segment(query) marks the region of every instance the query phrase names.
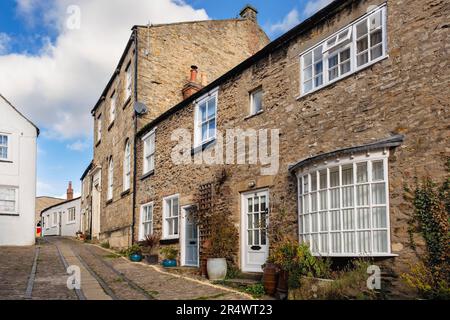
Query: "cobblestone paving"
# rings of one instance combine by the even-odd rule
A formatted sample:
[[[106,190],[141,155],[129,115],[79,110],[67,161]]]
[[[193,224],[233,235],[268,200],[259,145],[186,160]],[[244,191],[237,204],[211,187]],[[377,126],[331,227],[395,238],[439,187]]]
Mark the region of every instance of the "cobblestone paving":
[[[50,300],[73,300],[78,298],[74,291],[67,289],[66,281],[68,276],[58,253],[58,246],[67,262],[79,265],[82,270],[81,290],[83,291],[83,278],[89,278],[88,282],[96,281],[95,285],[97,289],[93,290],[93,284],[85,282],[85,294],[86,298],[105,296],[112,299],[129,300],[155,299],[162,300],[236,300],[249,299],[249,297],[232,291],[205,283],[171,274],[167,274],[159,268],[152,267],[144,264],[134,263],[99,247],[82,243],[74,240],[54,237],[46,241],[40,240],[37,246],[31,247],[0,247],[0,299],[24,299],[33,264],[36,247],[40,246],[40,253],[37,262],[36,274],[31,298],[37,300],[43,299]]]

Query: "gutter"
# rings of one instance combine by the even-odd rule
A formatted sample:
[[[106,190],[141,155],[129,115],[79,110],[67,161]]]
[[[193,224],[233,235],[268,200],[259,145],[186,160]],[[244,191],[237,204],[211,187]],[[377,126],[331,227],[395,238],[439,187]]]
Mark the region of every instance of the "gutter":
[[[136,188],[137,182],[136,184],[137,171],[136,166],[137,162],[137,158],[136,154],[137,150],[136,144],[137,138],[138,114],[134,108],[134,122],[133,145],[133,185],[132,208],[132,213],[131,236],[131,245],[134,245],[135,225],[136,221],[135,217],[136,199]],[[134,28],[133,34],[134,40],[135,55],[134,64],[134,97],[135,103],[138,102],[138,54],[139,56],[138,47],[138,29]]]

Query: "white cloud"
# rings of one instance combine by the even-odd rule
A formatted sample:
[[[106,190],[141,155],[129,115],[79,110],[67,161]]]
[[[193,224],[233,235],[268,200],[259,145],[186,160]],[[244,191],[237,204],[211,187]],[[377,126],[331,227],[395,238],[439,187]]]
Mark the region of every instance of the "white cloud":
[[[274,34],[275,33],[283,33],[291,29],[297,25],[300,21],[300,17],[298,12],[297,9],[292,9],[282,21],[274,24],[270,26],[270,32]]]
[[[92,122],[90,111],[101,94],[117,63],[131,33],[131,27],[136,24],[161,23],[209,19],[204,10],[196,10],[180,1],[162,0],[95,0],[56,0],[46,1],[45,13],[39,17],[40,10],[35,7],[44,2],[36,0],[17,0],[18,14],[25,19],[25,13],[30,13],[41,23],[51,23],[59,31],[55,43],[47,43],[37,55],[21,54],[0,54],[0,86],[2,93],[22,111],[41,127],[47,129],[42,132],[47,137],[62,139],[84,139],[92,134]],[[70,30],[65,27],[68,18],[67,9],[71,5],[77,5],[81,10],[81,28],[77,30]]]
[[[88,149],[90,146],[89,142],[85,140],[84,141],[80,140],[78,140],[68,145],[67,146],[67,147],[69,150],[81,152]]]
[[[305,18],[309,17],[335,0],[310,0],[306,5],[304,11],[303,9],[303,14]]]
[[[9,44],[11,40],[10,36],[8,36],[8,34],[0,32],[0,55],[3,54],[4,54],[8,51],[9,45]]]

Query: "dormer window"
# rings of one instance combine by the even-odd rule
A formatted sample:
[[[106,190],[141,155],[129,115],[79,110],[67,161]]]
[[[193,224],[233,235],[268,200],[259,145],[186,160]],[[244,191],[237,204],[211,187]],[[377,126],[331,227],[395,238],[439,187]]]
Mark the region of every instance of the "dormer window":
[[[307,51],[301,55],[301,94],[306,95],[343,78],[385,58],[387,54],[386,35],[386,6],[382,6],[362,17],[350,25],[344,28]]]

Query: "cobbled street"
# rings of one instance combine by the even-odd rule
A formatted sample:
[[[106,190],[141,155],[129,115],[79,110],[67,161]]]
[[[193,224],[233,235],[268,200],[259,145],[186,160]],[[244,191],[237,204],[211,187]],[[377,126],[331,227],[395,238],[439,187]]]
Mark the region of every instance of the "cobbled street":
[[[250,297],[233,290],[212,285],[208,282],[168,273],[158,266],[149,266],[142,263],[133,263],[109,251],[93,245],[66,238],[51,237],[44,239],[39,239],[37,245],[30,247],[0,247],[0,300],[15,300],[19,299],[30,300],[197,300],[242,300]],[[70,290],[67,285],[68,275],[66,271],[68,266],[76,266],[80,268],[81,276],[81,290]]]

